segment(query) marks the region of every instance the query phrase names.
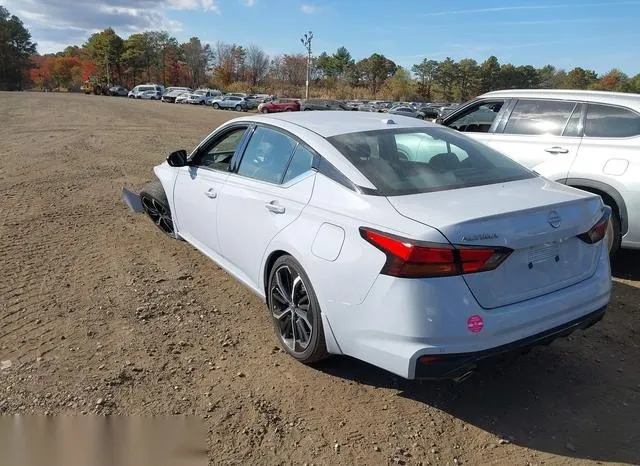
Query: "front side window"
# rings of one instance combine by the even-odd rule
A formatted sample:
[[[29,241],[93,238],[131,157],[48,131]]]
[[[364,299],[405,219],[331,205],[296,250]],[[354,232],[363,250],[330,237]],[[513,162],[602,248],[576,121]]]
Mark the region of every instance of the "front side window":
[[[576,106],[576,102],[560,101],[530,100],[518,100],[513,110],[505,127],[504,134],[539,135],[547,135],[560,136],[562,133],[573,111]]]
[[[284,175],[293,151],[297,143],[291,138],[285,134],[269,128],[262,127],[258,127],[254,132],[246,148],[238,169],[238,174],[251,178],[272,183],[280,183]]]
[[[376,187],[378,195],[389,196],[415,194],[500,183],[535,177],[536,175],[507,157],[480,143],[444,128],[425,128],[389,129],[338,135],[327,139]]]
[[[640,135],[640,115],[628,109],[613,106],[593,104],[588,104],[585,126],[585,137],[591,137],[614,138],[631,137]]]
[[[247,128],[241,127],[232,130],[214,141],[210,146],[203,148],[200,157],[195,161],[196,165],[223,171],[228,171],[231,160]]]
[[[492,102],[481,102],[468,108],[461,114],[446,122],[445,125],[462,132],[467,132],[488,133],[504,103],[504,101],[494,101]]]

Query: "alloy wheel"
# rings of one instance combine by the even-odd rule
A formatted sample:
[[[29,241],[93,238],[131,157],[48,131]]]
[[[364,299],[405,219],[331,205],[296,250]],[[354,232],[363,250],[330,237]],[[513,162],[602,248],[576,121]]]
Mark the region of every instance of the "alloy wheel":
[[[164,204],[151,197],[143,196],[141,199],[142,206],[147,214],[162,231],[172,236],[174,235],[174,231],[172,219],[170,213]]]
[[[294,353],[301,353],[309,346],[313,333],[313,310],[307,288],[300,274],[287,265],[282,265],[275,272],[275,280],[270,289],[269,300],[271,310],[279,337],[286,346]]]

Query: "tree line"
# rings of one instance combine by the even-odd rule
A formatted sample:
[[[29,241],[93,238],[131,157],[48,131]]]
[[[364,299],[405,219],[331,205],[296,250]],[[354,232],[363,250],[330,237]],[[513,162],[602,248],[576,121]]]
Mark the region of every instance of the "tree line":
[[[182,43],[164,31],[146,31],[122,38],[111,28],[92,34],[82,46],[70,46],[55,54],[38,55],[27,31],[19,20],[0,6],[0,88],[15,89],[29,83],[36,88],[48,90],[77,90],[83,82],[90,81],[122,85],[129,88],[141,83],[150,82],[195,88],[206,86],[230,92],[237,91],[263,92],[292,97],[302,97],[306,78],[307,58],[303,53],[268,56],[260,46],[224,43],[205,44],[196,36]],[[600,76],[594,71],[577,67],[567,71],[548,65],[538,68],[530,65],[518,66],[508,63],[501,64],[494,55],[480,63],[473,59],[454,60],[448,57],[441,61],[426,58],[407,70],[382,54],[374,53],[369,57],[356,61],[344,46],[332,53],[322,52],[311,60],[311,96],[343,99],[366,98],[436,101],[464,101],[490,90],[514,88],[548,88],[593,89],[640,93],[640,74],[631,78],[616,68]]]

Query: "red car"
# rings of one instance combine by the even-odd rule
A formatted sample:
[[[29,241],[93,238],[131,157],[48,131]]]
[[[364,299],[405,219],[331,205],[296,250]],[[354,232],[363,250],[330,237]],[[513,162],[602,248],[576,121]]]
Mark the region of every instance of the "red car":
[[[290,111],[300,111],[300,103],[298,100],[288,99],[279,99],[263,103],[258,106],[258,111],[262,113],[270,113]]]

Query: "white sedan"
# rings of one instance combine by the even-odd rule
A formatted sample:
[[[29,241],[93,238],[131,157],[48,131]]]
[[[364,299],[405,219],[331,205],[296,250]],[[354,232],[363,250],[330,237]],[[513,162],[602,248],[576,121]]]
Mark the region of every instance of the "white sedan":
[[[465,378],[486,360],[510,352],[520,352],[600,321],[610,298],[611,278],[605,238],[610,211],[598,196],[549,181],[499,153],[453,130],[408,117],[359,112],[299,112],[241,117],[229,121],[211,133],[193,152],[176,151],[154,170],[158,180],[137,193],[124,188],[123,199],[134,211],[145,212],[166,234],[187,241],[266,301],[279,342],[290,355],[304,363],[313,363],[333,354],[347,354],[407,378]]]

